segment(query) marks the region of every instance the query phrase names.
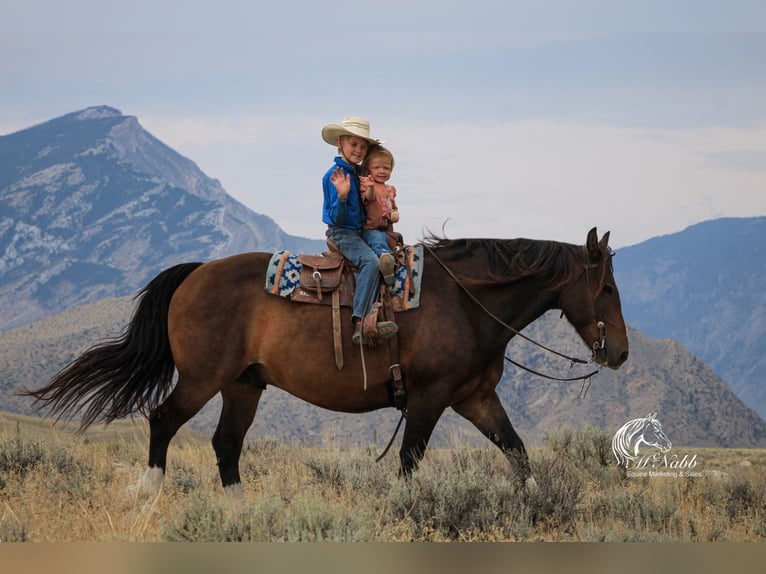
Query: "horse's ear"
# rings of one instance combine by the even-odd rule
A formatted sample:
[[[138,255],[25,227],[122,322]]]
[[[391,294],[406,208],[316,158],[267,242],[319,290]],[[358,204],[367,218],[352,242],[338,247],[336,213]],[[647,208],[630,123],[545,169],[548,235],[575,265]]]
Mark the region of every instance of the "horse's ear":
[[[589,231],[586,241],[586,249],[590,259],[592,260],[598,257],[601,252],[599,245],[598,239],[597,228],[595,227]]]
[[[610,235],[610,231],[607,231],[603,236],[599,243],[602,249],[605,253],[608,249],[608,244]]]

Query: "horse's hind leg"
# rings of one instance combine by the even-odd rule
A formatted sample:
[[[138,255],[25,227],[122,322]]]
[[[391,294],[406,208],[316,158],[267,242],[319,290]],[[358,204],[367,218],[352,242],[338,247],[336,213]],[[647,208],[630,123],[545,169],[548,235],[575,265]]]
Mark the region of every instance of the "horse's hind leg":
[[[500,448],[518,474],[519,478],[530,486],[533,486],[534,480],[532,476],[527,452],[521,439],[513,427],[503,406],[494,389],[487,392],[478,392],[452,406],[453,410],[471,422],[494,444]]]
[[[239,463],[244,437],[252,423],[264,388],[253,375],[254,371],[248,370],[237,380],[224,386],[222,390],[223,404],[219,422],[212,440],[213,447],[216,453],[220,476],[226,495],[233,498],[241,497],[242,492]]]
[[[149,416],[150,432],[149,456],[146,470],[141,480],[140,490],[146,494],[154,494],[158,492],[164,480],[167,461],[167,451],[170,443],[180,427],[198,412],[218,391],[218,387],[212,384],[207,384],[187,377],[179,376],[176,386],[164,402],[152,411]]]

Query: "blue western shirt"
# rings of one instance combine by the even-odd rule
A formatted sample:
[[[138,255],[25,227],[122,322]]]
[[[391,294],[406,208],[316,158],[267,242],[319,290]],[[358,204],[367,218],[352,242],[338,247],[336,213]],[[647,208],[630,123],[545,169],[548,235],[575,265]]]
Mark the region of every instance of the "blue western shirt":
[[[359,177],[356,168],[350,165],[339,156],[334,159],[334,164],[326,173],[323,178],[323,189],[324,195],[322,220],[329,226],[355,230],[362,230],[365,220],[365,212],[361,201]],[[345,202],[339,200],[336,188],[330,181],[330,177],[337,167],[341,167],[350,177],[351,189]]]

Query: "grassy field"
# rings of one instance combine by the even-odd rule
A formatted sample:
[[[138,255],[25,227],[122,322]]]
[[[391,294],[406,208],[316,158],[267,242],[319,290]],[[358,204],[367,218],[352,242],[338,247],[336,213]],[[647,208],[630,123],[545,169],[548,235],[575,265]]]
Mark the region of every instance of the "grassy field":
[[[628,477],[612,460],[609,435],[589,428],[548,436],[544,445],[531,450],[531,461],[539,487],[531,492],[517,488],[509,473],[510,466],[494,447],[476,448],[456,445],[448,449],[430,449],[417,475],[406,482],[397,478],[397,454],[391,453],[376,465],[377,448],[320,448],[263,440],[247,444],[241,462],[245,493],[244,501],[231,502],[223,496],[209,438],[186,430],[170,446],[168,476],[158,497],[142,498],[134,488],[144,469],[149,435],[144,421],[127,421],[94,428],[81,437],[69,427],[20,416],[0,415],[0,541],[369,541],[758,541],[766,538],[766,450],[673,448],[674,452],[698,455],[693,475]]]

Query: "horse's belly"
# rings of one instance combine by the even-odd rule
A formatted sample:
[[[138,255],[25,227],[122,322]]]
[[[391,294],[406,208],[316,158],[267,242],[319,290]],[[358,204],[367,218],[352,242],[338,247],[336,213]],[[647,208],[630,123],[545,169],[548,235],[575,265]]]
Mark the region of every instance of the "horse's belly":
[[[362,378],[352,385],[345,381],[321,378],[309,379],[300,378],[287,382],[274,381],[273,385],[300,399],[325,409],[341,412],[355,413],[366,412],[390,406],[388,393],[385,383],[377,383],[373,384],[369,382],[366,391]]]

